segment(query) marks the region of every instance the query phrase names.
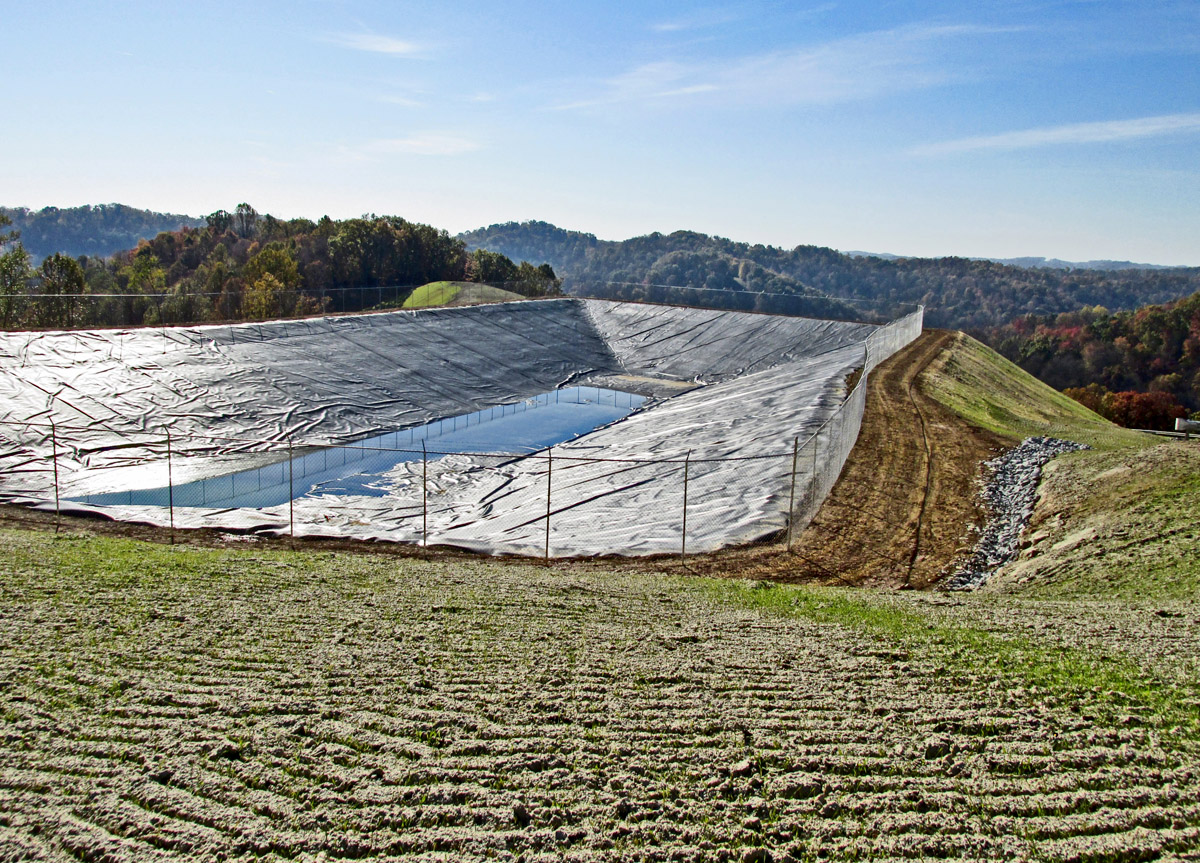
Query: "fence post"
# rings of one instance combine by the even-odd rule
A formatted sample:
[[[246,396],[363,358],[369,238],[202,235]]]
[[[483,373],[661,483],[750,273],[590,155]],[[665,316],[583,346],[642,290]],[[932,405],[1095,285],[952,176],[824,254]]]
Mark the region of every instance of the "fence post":
[[[428,463],[426,441],[422,438],[422,462],[423,466],[422,475],[423,506],[422,511],[422,547],[427,547],[428,529],[427,525],[428,507],[427,466]]]
[[[552,446],[547,451],[547,488],[546,511],[545,540],[545,545],[544,558],[548,565],[550,554],[550,530],[551,508],[552,474]]]
[[[690,466],[690,449],[685,457],[684,468],[683,499],[682,527],[681,534],[681,565],[685,564],[686,552],[687,522],[688,506],[688,494]]]
[[[294,548],[294,493],[293,470],[293,439],[289,434],[288,439],[288,459],[289,501],[289,529],[292,545]]]
[[[792,552],[793,544],[793,540],[795,516],[795,494],[797,477],[798,461],[798,435],[794,439],[792,466],[791,486],[789,500],[789,508],[787,538],[787,550]]]
[[[55,532],[58,533],[60,526],[60,503],[59,476],[57,460],[57,450],[56,427],[52,418],[50,422],[52,441],[52,457],[56,515],[55,522]]]
[[[813,467],[811,488],[813,489],[815,498],[816,483],[817,477],[818,456],[820,427],[812,437],[813,449]]]
[[[174,521],[173,486],[172,459],[172,440],[169,426],[166,431],[167,453],[168,481],[169,506],[170,516],[170,541],[173,546],[175,538],[174,533],[175,528]]]

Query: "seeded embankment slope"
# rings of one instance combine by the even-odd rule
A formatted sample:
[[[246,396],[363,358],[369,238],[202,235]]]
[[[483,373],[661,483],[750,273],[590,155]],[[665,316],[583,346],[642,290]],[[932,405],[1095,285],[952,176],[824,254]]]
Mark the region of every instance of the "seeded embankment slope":
[[[440,281],[427,284],[417,288],[403,303],[404,309],[416,309],[440,306],[457,306],[484,303],[517,301],[525,298],[519,294],[484,284],[450,281]]]
[[[1061,395],[1049,390],[1059,405],[1032,391],[1019,389],[1010,364],[973,340],[958,336],[962,348],[946,352],[925,377],[925,390],[970,421],[1014,438],[1039,434],[1056,436],[1088,444],[1093,449],[1060,457],[1045,466],[1037,503],[1019,560],[999,570],[989,581],[987,590],[1024,592],[1042,597],[1157,599],[1191,599],[1200,587],[1200,550],[1197,545],[1200,520],[1200,442],[1163,439],[1115,427]]]

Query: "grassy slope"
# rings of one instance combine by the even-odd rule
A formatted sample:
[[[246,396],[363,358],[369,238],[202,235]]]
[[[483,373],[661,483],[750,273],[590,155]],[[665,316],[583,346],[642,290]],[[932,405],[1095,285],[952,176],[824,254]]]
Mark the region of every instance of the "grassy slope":
[[[518,294],[491,286],[465,282],[440,281],[427,284],[416,289],[404,302],[403,308],[410,309],[470,303],[504,302],[523,299]]]
[[[1032,543],[1017,562],[1004,569],[990,581],[989,590],[1021,591],[1033,596],[1091,598],[1104,596],[1135,600],[1192,599],[1200,593],[1200,558],[1194,545],[1200,516],[1200,444],[1168,441],[1120,429],[1033,378],[973,339],[962,335],[951,351],[927,373],[923,383],[926,392],[972,423],[1013,438],[1047,434],[1087,444],[1094,449],[1061,457],[1047,466],[1027,541]]]
[[[1161,671],[1149,657],[1106,653],[1068,639],[1031,638],[992,620],[981,626],[979,607],[968,604],[966,614],[933,614],[920,603],[892,602],[888,595],[841,589],[791,587],[752,583],[749,590],[741,582],[717,581],[710,588],[722,601],[775,614],[798,617],[868,632],[887,642],[941,662],[957,673],[997,674],[1038,689],[1049,696],[1047,704],[1086,701],[1100,723],[1117,722],[1130,703],[1156,718],[1156,723],[1175,727],[1175,733],[1192,740],[1200,740],[1200,683],[1191,677],[1182,693],[1177,686],[1162,686]],[[1065,609],[1055,607],[1045,619],[1052,620]],[[1021,607],[1037,618],[1039,612]]]
[[[927,373],[922,383],[925,392],[973,424],[1016,440],[1031,436],[1058,436],[1099,449],[1109,449],[1146,446],[1148,438],[1143,434],[1120,429],[1071,399],[1038,380],[969,336],[959,334],[955,345]]]
[[[0,840],[27,841],[30,825],[77,844],[120,826],[128,843],[184,841],[224,851],[247,837],[288,854],[347,847],[387,854],[447,852],[467,858],[565,850],[554,829],[586,828],[578,859],[643,859],[646,848],[697,845],[692,859],[715,859],[716,849],[768,847],[778,860],[920,857],[1116,860],[1194,852],[1200,843],[1193,743],[1197,739],[1196,681],[1168,688],[1134,659],[992,631],[906,603],[906,596],[656,576],[558,572],[541,567],[258,548],[201,549],[81,535],[0,530],[0,630],[11,686],[1,699],[10,733],[0,744],[22,782],[0,787],[19,824]],[[1075,610],[1054,604],[1055,630],[1078,626]],[[527,831],[513,824],[514,803],[523,801],[534,822]],[[77,820],[63,822],[52,800],[63,800]],[[101,847],[71,847],[98,859]],[[194,820],[221,830],[193,831]]]

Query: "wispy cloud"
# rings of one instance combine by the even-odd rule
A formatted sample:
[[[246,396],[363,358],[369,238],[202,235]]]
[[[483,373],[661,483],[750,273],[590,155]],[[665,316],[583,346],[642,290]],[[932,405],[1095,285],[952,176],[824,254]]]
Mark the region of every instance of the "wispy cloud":
[[[711,91],[716,86],[710,82],[688,83],[696,78],[696,70],[681,64],[666,61],[641,65],[605,83],[605,93],[599,96],[561,104],[553,107],[558,110],[568,110],[654,99]]]
[[[744,13],[738,10],[730,9],[711,8],[696,11],[686,16],[657,22],[649,26],[652,31],[664,33],[673,33],[692,30],[705,29],[731,23],[743,17]]]
[[[359,51],[409,57],[418,56],[423,52],[424,47],[413,42],[384,35],[368,33],[339,33],[327,36],[325,40],[345,48]]]
[[[649,27],[650,31],[669,34],[691,31],[714,29],[741,22],[752,22],[763,19],[763,11],[758,4],[744,2],[736,5],[712,7],[699,9],[682,16],[654,22]],[[771,4],[785,6],[787,18],[794,21],[819,17],[837,8],[837,2],[829,2],[805,8],[795,8],[795,4]]]
[[[725,93],[733,105],[782,105],[839,103],[942,84],[962,74],[941,59],[946,43],[1012,30],[963,25],[921,25],[867,33],[821,44],[708,63],[683,63],[666,61],[644,64],[605,82],[598,95],[566,102],[553,107],[562,110]]]
[[[937,156],[987,150],[1015,150],[1057,145],[1074,145],[1131,140],[1188,132],[1200,131],[1200,113],[1186,113],[1119,120],[1072,124],[1013,131],[994,135],[964,138],[920,146],[910,150],[911,154],[921,156]]]
[[[406,154],[428,156],[444,156],[459,155],[481,149],[481,144],[474,140],[454,135],[437,133],[423,133],[402,138],[384,139],[372,141],[362,146],[359,151],[365,155]]]

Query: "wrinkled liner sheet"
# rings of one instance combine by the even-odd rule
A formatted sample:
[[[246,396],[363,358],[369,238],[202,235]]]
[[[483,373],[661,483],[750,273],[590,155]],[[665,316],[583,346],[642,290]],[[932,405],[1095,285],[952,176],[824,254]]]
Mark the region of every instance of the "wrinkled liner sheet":
[[[166,433],[171,432],[173,482],[179,483],[279,460],[290,438],[297,447],[341,444],[444,417],[513,403],[557,387],[620,375],[644,381],[648,396],[678,392],[681,380],[700,384],[594,433],[531,457],[451,455],[429,462],[424,484],[419,461],[397,465],[389,497],[317,497],[263,510],[175,508],[175,525],[446,544],[493,553],[543,554],[547,545],[547,480],[549,476],[549,548],[551,555],[648,554],[681,550],[685,475],[687,490],[687,550],[700,552],[760,538],[786,527],[792,477],[792,441],[805,438],[838,409],[848,373],[864,365],[864,341],[880,329],[871,325],[604,301],[557,300],[212,327],[5,334],[0,337],[0,436],[0,496],[9,501],[53,508],[53,452],[57,452],[60,499],[92,491],[167,484]],[[113,518],[166,525],[171,515],[162,507],[85,507],[64,503],[64,509],[99,511]]]

